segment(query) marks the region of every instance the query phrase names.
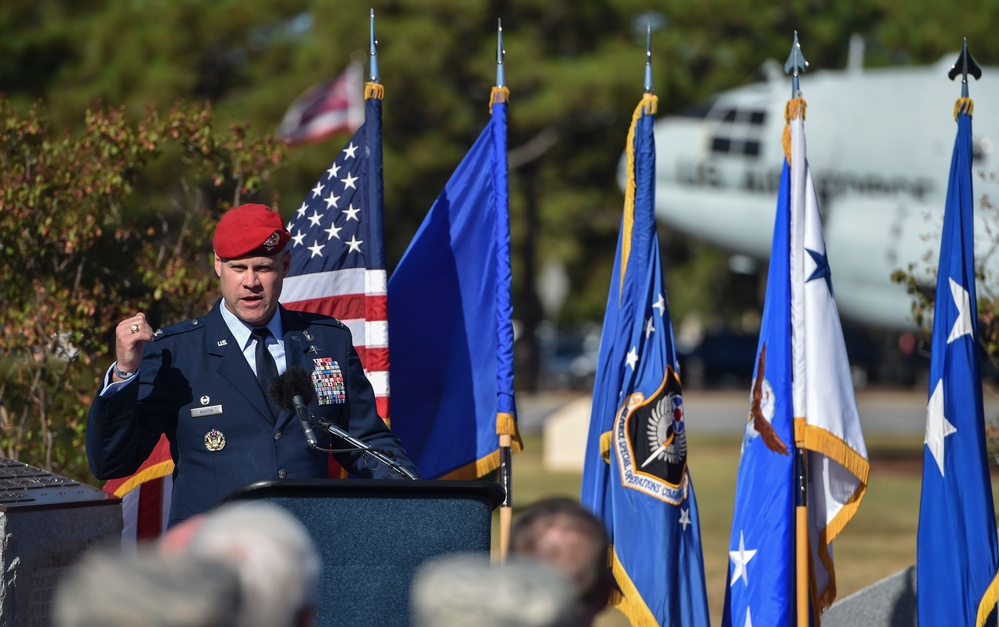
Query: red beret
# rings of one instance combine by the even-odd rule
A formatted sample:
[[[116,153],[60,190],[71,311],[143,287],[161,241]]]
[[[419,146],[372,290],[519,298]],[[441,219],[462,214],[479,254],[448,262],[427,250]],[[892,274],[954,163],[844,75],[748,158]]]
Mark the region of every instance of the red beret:
[[[248,256],[269,256],[281,251],[290,239],[290,233],[286,230],[280,215],[261,204],[245,204],[235,207],[224,214],[217,226],[213,241],[214,252],[222,259],[230,259]]]

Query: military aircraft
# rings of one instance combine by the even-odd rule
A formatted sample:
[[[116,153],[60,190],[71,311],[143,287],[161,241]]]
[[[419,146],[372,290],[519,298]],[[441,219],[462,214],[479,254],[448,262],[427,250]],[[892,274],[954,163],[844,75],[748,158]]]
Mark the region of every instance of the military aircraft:
[[[961,75],[953,82],[947,79],[958,55],[949,53],[933,66],[863,69],[861,43],[852,39],[849,63],[845,70],[822,70],[800,74],[800,90],[807,103],[805,130],[809,162],[824,217],[824,231],[837,304],[844,319],[883,330],[912,330],[911,297],[891,280],[892,272],[912,265],[921,283],[933,288],[949,172],[956,131],[954,105],[961,92]],[[657,158],[656,216],[664,225],[746,258],[764,262],[769,258],[783,151],[784,106],[791,95],[792,82],[778,62],[764,63],[764,81],[722,92],[702,106],[657,120],[655,127]],[[984,68],[980,81],[968,76],[970,97],[974,100],[973,132],[976,208],[984,201],[999,205],[999,183],[994,143],[999,137],[999,68]],[[976,211],[976,255],[995,276],[999,277],[995,212]]]

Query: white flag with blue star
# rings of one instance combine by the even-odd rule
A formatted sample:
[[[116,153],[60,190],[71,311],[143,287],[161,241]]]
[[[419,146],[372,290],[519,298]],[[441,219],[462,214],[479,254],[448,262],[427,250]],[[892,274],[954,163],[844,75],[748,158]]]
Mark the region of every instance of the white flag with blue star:
[[[729,549],[730,564],[722,626],[792,625],[795,615],[795,450],[806,449],[807,467],[808,532],[811,554],[809,578],[811,623],[836,597],[831,542],[856,512],[866,491],[869,466],[833,289],[832,275],[826,254],[819,208],[805,153],[804,100],[792,99],[787,106],[791,152],[782,169],[755,374],[739,469]]]
[[[855,514],[866,491],[869,466],[840,319],[834,298],[833,281],[824,241],[820,211],[806,156],[803,114],[790,119],[791,153],[791,276],[794,379],[793,395],[795,441],[807,451],[808,507],[816,593],[815,604],[820,610],[830,606],[836,595],[831,543]]]

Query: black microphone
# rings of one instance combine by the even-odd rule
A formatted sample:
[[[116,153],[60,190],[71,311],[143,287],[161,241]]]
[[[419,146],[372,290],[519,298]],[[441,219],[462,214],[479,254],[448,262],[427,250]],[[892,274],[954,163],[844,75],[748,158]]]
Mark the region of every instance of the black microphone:
[[[281,409],[293,409],[302,425],[305,435],[310,447],[323,451],[318,446],[316,438],[312,430],[311,416],[307,406],[313,399],[315,394],[310,375],[301,366],[292,366],[283,374],[272,380],[270,394]],[[320,426],[357,449],[363,454],[368,455],[378,460],[403,477],[416,480],[418,477],[381,451],[372,447],[363,441],[353,436],[334,423],[318,418],[317,422]]]
[[[293,409],[302,426],[307,441],[310,447],[314,448],[318,447],[317,439],[311,427],[308,405],[313,400],[315,393],[309,374],[300,366],[292,366],[283,374],[273,379],[270,389],[271,396],[281,409],[288,410]]]

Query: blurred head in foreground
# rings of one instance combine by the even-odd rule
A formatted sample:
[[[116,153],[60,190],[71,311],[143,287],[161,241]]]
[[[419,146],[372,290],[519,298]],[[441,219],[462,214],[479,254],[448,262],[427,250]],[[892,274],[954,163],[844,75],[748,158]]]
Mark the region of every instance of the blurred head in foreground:
[[[576,625],[589,625],[605,607],[614,584],[608,564],[608,541],[606,531],[600,520],[578,502],[568,498],[554,497],[538,501],[525,508],[511,528],[509,555],[527,555],[542,560],[566,576],[574,586]]]
[[[319,555],[309,533],[299,520],[278,505],[264,501],[246,501],[224,505],[205,514],[189,537],[187,552],[195,556],[211,558],[235,568],[241,581],[244,601],[239,624],[243,627],[297,627],[313,624],[319,573],[321,565]]]
[[[571,620],[572,596],[570,588],[564,577],[542,562],[532,559],[509,559],[505,564],[492,565],[485,554],[455,554],[430,560],[420,567],[414,577],[411,592],[412,623],[417,627],[568,627],[574,624]]]
[[[237,627],[241,598],[239,578],[234,570],[213,560],[140,551],[126,555],[95,552],[85,555],[65,576],[60,583],[54,600],[53,623],[54,627]]]

